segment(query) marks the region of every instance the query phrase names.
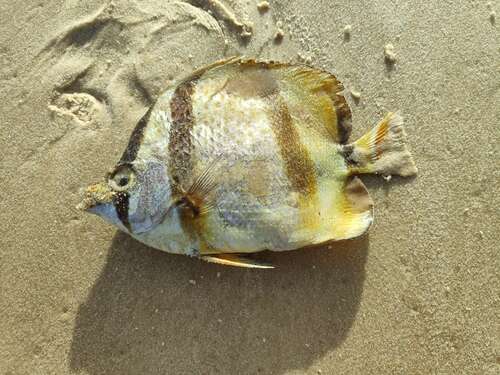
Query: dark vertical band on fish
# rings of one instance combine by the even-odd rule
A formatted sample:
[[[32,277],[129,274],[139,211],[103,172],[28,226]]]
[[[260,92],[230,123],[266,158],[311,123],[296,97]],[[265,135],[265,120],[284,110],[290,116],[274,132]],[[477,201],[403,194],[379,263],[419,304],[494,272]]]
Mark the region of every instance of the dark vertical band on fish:
[[[168,150],[170,163],[169,164],[169,172],[172,183],[172,190],[174,194],[180,194],[182,190],[188,188],[185,186],[193,169],[191,157],[193,149],[192,134],[192,130],[194,126],[194,120],[192,102],[192,95],[194,91],[195,81],[191,80],[180,84],[176,89],[170,102],[170,107],[172,122],[170,130]]]
[[[286,103],[282,99],[278,97],[275,111],[272,120],[272,129],[278,145],[280,154],[284,162],[287,176],[294,190],[305,196],[316,193],[317,185],[315,167],[314,163],[309,153],[305,147],[301,142],[299,133],[294,124]]]
[[[334,103],[337,120],[337,124],[338,138],[339,143],[344,144],[347,142],[350,135],[352,126],[351,121],[351,112],[343,96],[338,95]]]
[[[113,204],[115,208],[117,215],[119,219],[128,231],[131,232],[131,228],[128,216],[129,202],[129,197],[128,193],[123,192],[119,192],[114,195],[113,200]]]
[[[192,130],[195,125],[195,121],[193,113],[192,97],[198,76],[194,76],[189,80],[181,83],[176,89],[170,102],[170,109],[172,122],[170,130],[168,150],[169,156],[169,172],[171,183],[171,187],[173,196],[179,199],[181,224],[184,230],[199,241],[200,251],[209,246],[204,240],[205,224],[204,215],[201,215],[201,208],[195,197],[189,196],[190,191],[189,186],[192,182],[194,167],[192,157],[194,146],[192,136]]]
[[[346,144],[348,145],[343,145],[341,149],[340,148],[340,153],[343,157],[348,167],[355,167],[359,166],[359,161],[355,159],[354,152],[354,146],[351,144]]]
[[[122,164],[129,163],[133,162],[136,158],[144,136],[144,132],[148,122],[152,110],[154,106],[151,106],[149,109],[137,124],[133,131],[128,144],[118,164]]]

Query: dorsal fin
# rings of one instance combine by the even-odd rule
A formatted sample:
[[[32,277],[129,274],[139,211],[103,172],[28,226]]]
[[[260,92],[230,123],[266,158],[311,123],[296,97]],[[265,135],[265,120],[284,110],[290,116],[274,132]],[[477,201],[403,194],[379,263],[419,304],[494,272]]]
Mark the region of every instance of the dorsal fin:
[[[294,66],[288,68],[287,74],[290,80],[292,80],[301,85],[301,87],[314,93],[322,90],[323,91],[332,95],[341,92],[344,88],[343,86],[332,74],[306,66]]]
[[[290,66],[282,70],[282,79],[289,83],[289,89],[293,96],[298,96],[297,111],[297,115],[303,112],[304,106],[309,108],[309,110],[316,120],[309,121],[308,125],[322,131],[321,127],[326,127],[327,132],[338,143],[343,144],[347,142],[351,132],[351,111],[342,92],[344,88],[341,82],[333,75],[324,71],[305,66]]]
[[[270,61],[260,61],[236,57],[231,57],[198,69],[182,81],[196,80],[206,75],[223,74],[224,89],[230,92],[236,92],[241,95],[249,96],[253,95],[264,97],[279,93],[286,96],[287,101],[291,101],[291,112],[295,111],[298,116],[305,114],[311,121],[307,124],[312,128],[325,135],[333,138],[335,142],[342,144],[346,143],[351,133],[351,112],[343,93],[344,88],[341,82],[331,73],[318,69],[303,65]]]
[[[250,81],[256,90],[254,94],[267,94],[274,91],[274,86],[278,86],[281,94],[286,96],[287,101],[295,102],[289,104],[292,113],[295,109],[297,117],[307,112],[307,116],[312,115],[312,119],[308,118],[308,125],[326,136],[330,136],[338,143],[343,144],[347,142],[351,132],[351,112],[343,93],[344,88],[341,82],[331,73],[303,65],[297,65],[286,63],[258,61],[250,59],[231,58],[224,62],[220,62],[215,66],[220,67],[225,65],[238,66],[241,73],[239,79],[245,81],[245,75],[251,74]],[[261,70],[263,76],[271,74],[273,83],[269,79],[263,80],[256,79],[255,74],[256,70]],[[249,88],[248,83],[243,85],[248,92]],[[309,111],[304,111],[305,107]]]
[[[208,65],[204,66],[201,67],[195,70],[186,77],[182,79],[181,78],[181,82],[186,81],[196,80],[197,79],[207,72],[214,69],[219,68],[223,66],[232,64],[241,61],[240,57],[234,56],[224,59],[218,60]]]

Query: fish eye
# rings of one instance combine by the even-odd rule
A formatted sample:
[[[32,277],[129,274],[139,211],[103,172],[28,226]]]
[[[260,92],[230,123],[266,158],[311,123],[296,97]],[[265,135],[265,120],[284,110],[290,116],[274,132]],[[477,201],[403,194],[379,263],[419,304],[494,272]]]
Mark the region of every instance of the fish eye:
[[[124,191],[130,188],[133,184],[135,180],[135,174],[131,167],[127,166],[120,166],[109,176],[108,183],[111,188],[116,191]]]
[[[124,187],[128,184],[129,180],[128,177],[121,177],[118,182],[118,184],[120,187]]]

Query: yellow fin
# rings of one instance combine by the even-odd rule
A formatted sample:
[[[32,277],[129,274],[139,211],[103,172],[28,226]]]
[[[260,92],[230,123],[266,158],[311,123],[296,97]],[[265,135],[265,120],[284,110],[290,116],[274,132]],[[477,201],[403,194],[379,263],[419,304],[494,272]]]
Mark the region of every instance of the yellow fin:
[[[308,90],[312,92],[323,91],[333,95],[340,92],[344,89],[343,85],[330,73],[306,66],[291,66],[287,68],[286,75],[289,79],[294,81],[301,85],[302,89]]]
[[[367,231],[373,220],[373,203],[365,186],[358,177],[350,177],[346,182],[343,191],[343,197],[339,206],[338,219],[335,221],[333,231],[333,239],[338,240],[343,240],[358,237]]]
[[[326,129],[328,135],[332,137],[337,143],[343,144],[347,142],[351,132],[351,122],[352,114],[345,98],[342,92],[344,88],[342,84],[333,74],[317,69],[305,66],[288,66],[282,68],[281,75],[284,80],[292,84],[296,88],[291,90],[296,94],[301,91],[299,103],[298,114],[302,113],[305,105],[311,112],[314,118],[309,120],[307,125],[319,131]]]
[[[240,95],[267,97],[285,92],[287,99],[295,103],[289,103],[292,115],[305,116],[308,126],[327,136],[333,138],[335,142],[342,144],[346,143],[350,135],[351,129],[351,111],[342,92],[344,88],[342,84],[333,74],[307,66],[269,61],[261,61],[236,57],[232,57],[201,68],[191,75],[189,79],[201,77],[206,74],[212,74],[222,69],[230,78],[224,88],[229,92],[236,92]]]
[[[248,268],[269,269],[275,268],[274,266],[267,264],[261,263],[251,259],[247,258],[234,254],[215,254],[213,255],[208,255],[200,256],[201,259],[206,261],[210,263],[214,263],[224,265]]]
[[[385,118],[381,121],[371,130],[354,143],[343,147],[343,153],[351,173],[371,173],[391,175],[411,176],[417,174],[417,169],[411,155],[406,146],[406,135],[404,130],[402,117],[396,113],[388,113]]]
[[[357,176],[352,176],[347,178],[343,186],[337,192],[335,200],[329,208],[327,213],[323,216],[323,223],[322,228],[313,232],[307,229],[297,231],[291,236],[291,240],[297,243],[302,242],[303,246],[324,244],[332,241],[345,240],[357,237],[365,233],[369,228],[373,220],[373,203],[365,186]]]

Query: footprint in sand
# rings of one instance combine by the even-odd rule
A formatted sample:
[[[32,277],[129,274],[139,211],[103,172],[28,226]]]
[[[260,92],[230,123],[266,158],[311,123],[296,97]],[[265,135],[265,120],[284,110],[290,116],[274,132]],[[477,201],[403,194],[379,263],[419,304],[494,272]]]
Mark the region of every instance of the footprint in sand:
[[[112,3],[103,6],[87,16],[68,25],[51,37],[39,53],[39,70],[47,70],[46,79],[54,81],[54,95],[48,108],[55,114],[71,120],[85,127],[96,129],[116,125],[128,127],[136,121],[174,79],[193,70],[199,65],[204,65],[221,58],[226,48],[225,35],[218,21],[202,7],[182,2],[173,2],[159,6],[133,2],[127,6]],[[97,125],[103,113],[112,118],[103,126]]]
[[[99,119],[102,117],[104,109],[102,104],[97,99],[91,95],[86,93],[66,93],[57,97],[48,107],[53,113],[59,116],[68,118],[80,125],[98,127],[100,123]]]

